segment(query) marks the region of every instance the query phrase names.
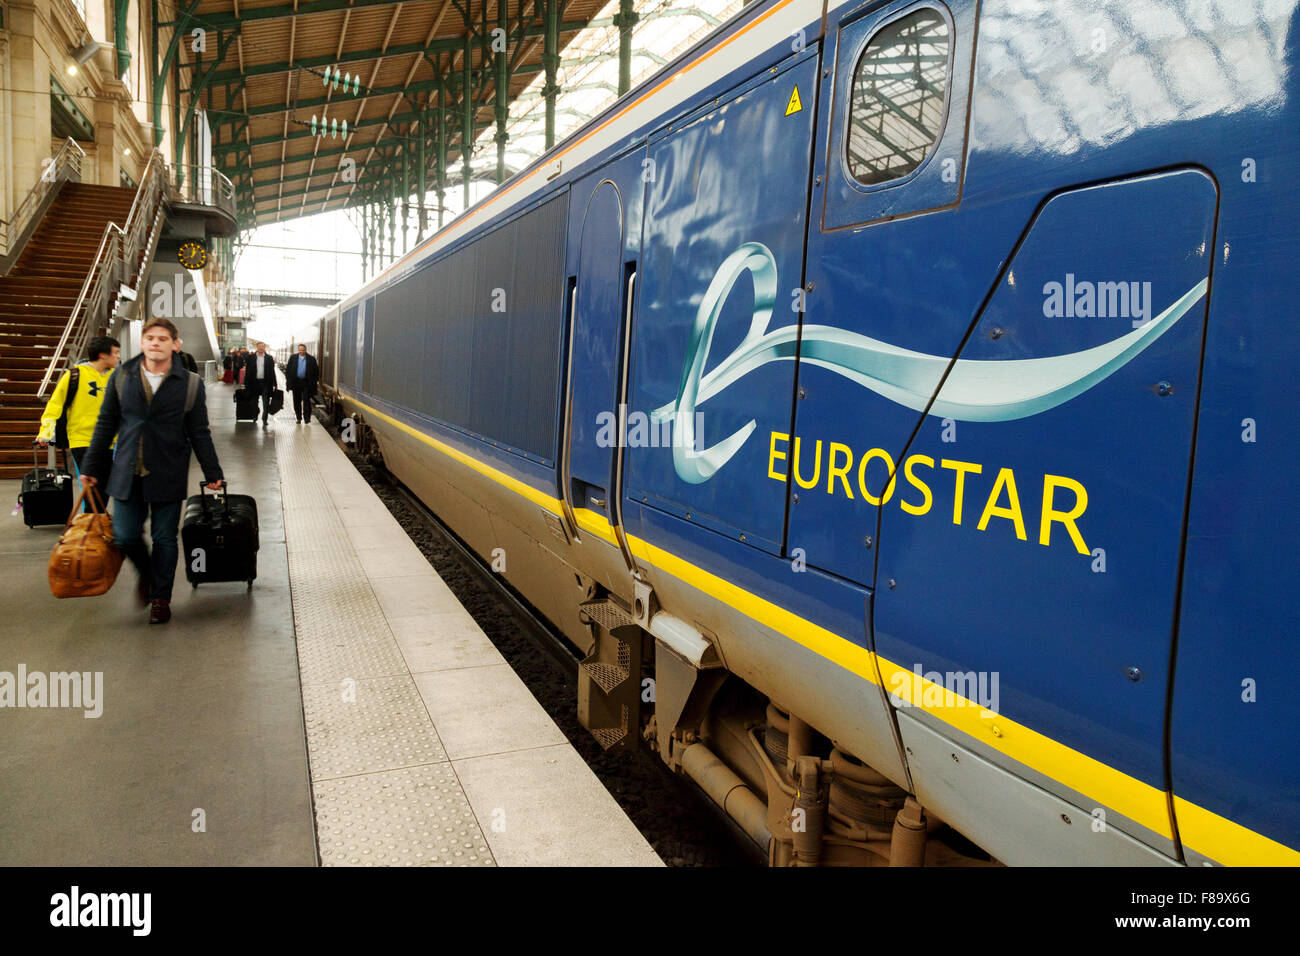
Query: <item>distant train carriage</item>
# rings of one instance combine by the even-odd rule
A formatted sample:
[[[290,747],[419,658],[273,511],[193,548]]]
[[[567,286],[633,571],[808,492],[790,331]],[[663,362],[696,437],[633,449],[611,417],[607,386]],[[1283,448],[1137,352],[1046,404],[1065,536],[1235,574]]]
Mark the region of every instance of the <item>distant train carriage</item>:
[[[949,826],[1004,863],[1185,864],[1300,863],[1300,699],[1292,693],[1296,513],[1290,502],[1300,422],[1272,383],[1289,380],[1300,350],[1289,322],[1300,200],[1287,175],[1300,159],[1295,2],[1185,6],[1172,0],[1080,5],[964,0],[847,3],[759,0],[327,314],[320,324],[322,387],[374,436],[388,468],[561,630],[582,654],[579,718],[607,748],[646,745],[720,801],[776,864],[979,863]]]

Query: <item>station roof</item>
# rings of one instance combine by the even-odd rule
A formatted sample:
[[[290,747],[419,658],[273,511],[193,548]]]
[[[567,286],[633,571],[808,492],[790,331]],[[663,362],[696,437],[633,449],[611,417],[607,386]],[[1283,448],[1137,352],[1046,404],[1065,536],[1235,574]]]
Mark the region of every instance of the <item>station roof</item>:
[[[505,3],[509,102],[543,74],[545,0],[181,0],[174,16],[183,37],[177,52],[178,83],[206,110],[213,129],[214,164],[236,183],[241,228],[358,204],[379,177],[401,174],[393,160],[396,144],[410,136],[417,114],[437,105],[439,79],[449,79],[447,184],[459,183],[464,96],[458,84],[468,57],[475,139],[495,122],[493,30],[499,26],[499,3]],[[558,0],[558,49],[563,50],[606,4],[606,0]],[[361,88],[357,94],[324,82],[326,68],[355,77]],[[313,135],[311,116],[347,125],[347,135]],[[345,157],[355,160],[358,176],[349,180],[342,161]]]

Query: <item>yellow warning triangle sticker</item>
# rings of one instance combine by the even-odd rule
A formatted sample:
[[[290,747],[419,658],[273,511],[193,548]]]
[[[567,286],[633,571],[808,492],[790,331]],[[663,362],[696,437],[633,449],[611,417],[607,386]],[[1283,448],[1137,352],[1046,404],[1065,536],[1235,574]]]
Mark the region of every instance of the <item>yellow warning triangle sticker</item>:
[[[788,116],[801,111],[802,107],[797,84],[793,90],[784,115]]]

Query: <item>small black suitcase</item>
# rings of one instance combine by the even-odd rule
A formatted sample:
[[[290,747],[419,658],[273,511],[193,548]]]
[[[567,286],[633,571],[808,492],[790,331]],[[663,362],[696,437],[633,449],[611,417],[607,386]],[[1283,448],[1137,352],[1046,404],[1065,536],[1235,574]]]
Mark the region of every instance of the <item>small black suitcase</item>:
[[[275,415],[284,407],[284,391],[278,388],[274,388],[271,393],[268,409],[270,415]]]
[[[254,497],[224,493],[206,493],[201,482],[200,493],[187,499],[182,525],[183,560],[185,564],[187,579],[194,588],[203,582],[246,581],[250,590],[257,574],[256,558],[259,547],[259,531],[256,503]]]
[[[56,467],[55,448],[52,443],[48,449],[47,468],[40,467],[34,449],[34,469],[24,475],[18,500],[25,524],[29,527],[66,524],[73,507],[73,478],[66,470]]]
[[[236,407],[236,421],[253,421],[258,417],[258,400],[255,394],[246,388],[242,387],[235,391],[234,396]]]

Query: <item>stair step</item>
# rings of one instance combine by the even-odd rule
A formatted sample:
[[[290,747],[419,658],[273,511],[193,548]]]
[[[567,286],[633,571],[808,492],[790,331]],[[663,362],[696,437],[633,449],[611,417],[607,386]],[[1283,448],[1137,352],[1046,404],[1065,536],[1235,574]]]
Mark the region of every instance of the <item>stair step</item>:
[[[7,375],[12,378],[16,378],[20,373],[35,370],[42,374],[49,365],[49,360],[38,357],[29,357],[6,354],[9,349],[0,349],[0,375]]]
[[[8,346],[9,342],[14,341],[24,344],[42,348],[52,347],[62,335],[63,326],[31,327],[24,329],[18,326],[0,325],[0,334],[5,337],[0,339],[0,345]]]
[[[10,289],[0,286],[0,310],[5,303],[22,308],[44,304],[71,307],[80,294],[81,285],[52,286],[46,285],[42,287],[35,287],[23,289]]]
[[[0,355],[43,355],[46,347],[39,339],[46,338],[52,335],[56,338],[62,334],[62,328],[66,326],[66,317],[63,321],[63,325],[51,324],[37,326],[41,330],[30,336],[14,333],[12,329],[14,324],[23,324],[23,320],[0,316]],[[33,349],[37,351],[28,352],[24,349]]]
[[[45,275],[37,277],[8,277],[0,282],[0,296],[13,298],[25,292],[48,295],[59,295],[66,294],[75,297],[84,283],[84,274],[81,278],[51,275]]]
[[[580,666],[585,673],[607,694],[611,693],[619,687],[630,675],[630,668],[596,662],[590,663],[583,662]]]
[[[636,624],[635,619],[623,608],[612,600],[606,599],[600,599],[581,603],[578,609],[580,616],[584,615],[611,632],[620,627]]]

